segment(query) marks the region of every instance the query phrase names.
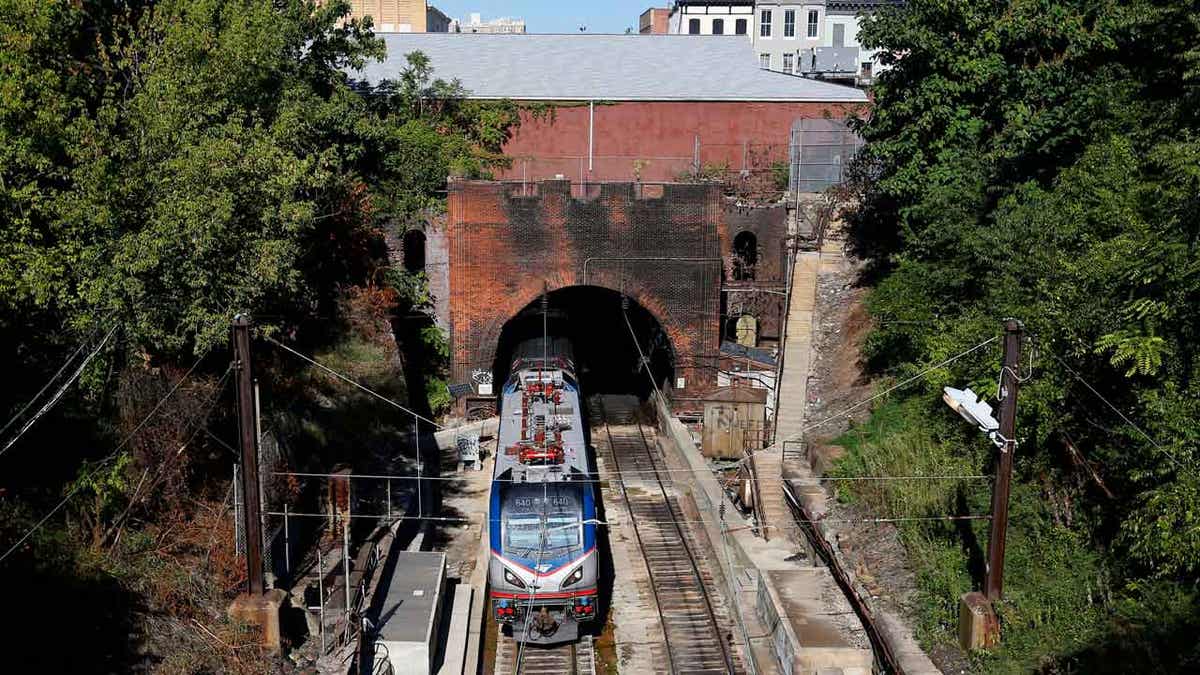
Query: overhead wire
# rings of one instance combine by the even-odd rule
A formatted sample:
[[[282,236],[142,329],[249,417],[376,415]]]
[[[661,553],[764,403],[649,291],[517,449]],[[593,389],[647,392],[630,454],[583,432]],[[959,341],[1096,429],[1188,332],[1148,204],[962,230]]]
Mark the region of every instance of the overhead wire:
[[[317,367],[322,370],[380,400],[433,426],[439,430],[445,430],[444,426],[424,416],[371,389],[351,378],[284,344],[268,336],[263,336],[264,339],[297,357]]]
[[[1060,357],[1052,351],[1046,350],[1070,374],[1121,418],[1121,420],[1135,430],[1180,469],[1185,468],[1183,464],[1171,453],[1140,427],[1131,420],[1127,415],[1111,402]]]
[[[881,523],[989,520],[993,517],[989,514],[939,514],[927,516],[904,516],[861,518],[819,518],[809,519],[793,518],[798,523]],[[368,514],[360,513],[344,514],[337,516],[356,519],[411,521],[425,521],[455,523],[473,523],[492,524],[502,522],[498,519],[484,518],[473,518],[462,516],[441,516]],[[276,517],[329,518],[333,517],[330,513],[289,511],[265,511],[265,515]],[[708,521],[697,519],[672,520],[638,520],[642,524],[648,524],[668,526],[674,523],[694,525],[709,525]],[[772,528],[782,530],[796,530],[800,528],[777,525],[771,525]],[[750,525],[728,529],[732,531],[740,529],[750,529]],[[608,522],[596,522],[597,525],[608,526]],[[485,515],[484,511],[478,514]]]
[[[0,430],[1,435],[24,414],[34,403],[38,399],[43,395],[66,370],[79,354],[86,350],[87,344],[99,331],[97,329],[85,342],[81,343],[56,372],[43,386]]]
[[[206,430],[205,421],[217,403],[226,381],[234,369],[234,365],[231,363],[219,380],[212,394],[206,403],[200,416],[194,419],[195,426],[176,452],[160,462],[158,469],[148,485],[147,492],[152,491],[168,468],[174,464],[174,460],[189,446],[201,430]],[[114,523],[108,528],[110,533],[118,528],[129,514],[141,495],[143,480],[137,487],[126,508]]]
[[[460,476],[431,476],[392,474],[336,474],[332,473],[276,471],[270,475],[283,477],[316,478],[347,480],[439,481],[453,482],[466,480]],[[982,474],[964,474],[962,475],[919,475],[823,477],[819,479],[836,482],[849,481],[880,481],[903,480],[907,481],[926,480],[992,480],[995,476]],[[614,472],[621,477],[613,477],[595,473],[596,478],[570,478],[567,483],[597,484],[602,483],[610,484],[639,483],[652,480],[652,478],[626,478],[625,475],[652,474],[651,470]],[[788,478],[744,478],[741,480],[768,484],[777,482],[786,483]],[[698,471],[691,469],[662,469],[660,473],[679,473],[694,474]],[[527,481],[511,478],[506,479],[494,478],[490,482],[503,483],[527,483]],[[663,481],[669,483],[682,483],[684,482],[665,477]],[[712,469],[712,473],[719,473],[727,469]]]
[[[118,325],[114,325],[100,342],[53,395],[20,429],[0,450],[0,455],[2,455],[15,445],[26,432],[60,400],[67,390],[80,376],[86,367],[100,351],[117,330]],[[46,386],[22,410],[9,424],[16,420],[50,385],[49,381]],[[55,374],[55,379],[59,376]]]
[[[0,557],[0,564],[6,559],[56,514],[69,503],[72,498],[82,489],[85,482],[82,478],[90,478],[95,475],[105,466],[118,456],[120,452],[157,413],[162,406],[194,372],[203,360],[202,355],[156,404],[151,410],[115,448],[110,454],[95,464],[89,473],[75,482],[75,486],[41,519],[4,552]]]

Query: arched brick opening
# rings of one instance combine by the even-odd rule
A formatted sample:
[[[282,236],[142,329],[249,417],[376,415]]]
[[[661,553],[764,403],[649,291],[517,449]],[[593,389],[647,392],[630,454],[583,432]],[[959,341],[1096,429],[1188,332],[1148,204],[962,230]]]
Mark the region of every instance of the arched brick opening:
[[[451,181],[447,233],[449,256],[449,325],[451,333],[452,383],[463,398],[491,396],[495,388],[474,386],[482,381],[496,382],[497,347],[507,323],[544,294],[574,287],[598,287],[626,297],[649,313],[667,337],[675,360],[673,387],[682,406],[716,383],[721,331],[722,215],[719,189],[709,185],[666,184],[651,192],[632,184],[603,184],[585,199],[576,197],[567,181],[548,181],[528,185],[473,181]]]
[[[494,381],[498,384],[508,378],[512,351],[519,342],[544,334],[569,338],[574,346],[577,369],[585,394],[631,393],[644,398],[657,386],[673,383],[676,366],[675,349],[668,329],[660,318],[631,295],[623,295],[617,290],[595,285],[571,285],[540,294],[504,323],[496,340],[493,364]],[[649,362],[651,377],[647,376],[642,364],[642,356]]]

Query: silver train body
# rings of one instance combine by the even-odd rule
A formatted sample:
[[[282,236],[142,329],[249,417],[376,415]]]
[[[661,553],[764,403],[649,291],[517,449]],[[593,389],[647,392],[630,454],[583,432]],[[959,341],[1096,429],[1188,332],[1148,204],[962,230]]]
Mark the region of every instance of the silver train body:
[[[576,640],[581,624],[594,620],[599,612],[596,506],[582,423],[581,397],[568,341],[540,338],[520,344],[501,396],[499,432],[489,511],[490,556],[489,571],[491,609],[497,621],[511,627],[515,640],[532,643],[554,644]]]

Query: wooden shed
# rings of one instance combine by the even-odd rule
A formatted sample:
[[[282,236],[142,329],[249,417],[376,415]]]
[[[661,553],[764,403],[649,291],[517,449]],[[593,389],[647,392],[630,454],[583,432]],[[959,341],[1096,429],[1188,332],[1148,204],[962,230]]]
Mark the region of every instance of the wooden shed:
[[[702,402],[704,414],[701,450],[705,457],[721,459],[741,459],[747,451],[753,451],[764,447],[765,431],[767,390],[763,388],[741,387],[722,387],[703,397]]]

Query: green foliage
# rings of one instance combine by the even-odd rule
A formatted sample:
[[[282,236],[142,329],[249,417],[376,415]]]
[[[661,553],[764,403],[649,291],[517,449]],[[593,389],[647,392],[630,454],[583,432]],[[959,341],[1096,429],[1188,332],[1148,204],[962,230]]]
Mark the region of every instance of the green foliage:
[[[771,164],[770,169],[774,188],[779,191],[787,191],[790,178],[790,164],[786,161],[778,161]]]
[[[384,55],[383,43],[371,35],[368,23],[339,20],[349,7],[345,2],[217,0],[180,0],[112,6],[6,0],[0,6],[0,211],[7,224],[0,233],[0,307],[4,312],[49,311],[82,332],[115,315],[134,350],[179,361],[225,343],[228,321],[235,312],[250,311],[267,332],[287,328],[315,306],[330,307],[339,284],[362,283],[373,271],[380,223],[437,203],[447,175],[481,176],[503,160],[498,151],[519,118],[515,104],[465,102],[457,84],[431,80],[429,59],[415,52],[398,81],[369,92],[351,84],[346,71]]]
[[[1176,0],[1121,3],[1061,0],[962,2],[915,0],[865,20],[860,39],[893,67],[879,76],[871,112],[856,123],[867,144],[852,171],[856,206],[847,223],[854,245],[870,262],[876,283],[867,303],[880,325],[865,343],[867,362],[877,371],[904,376],[996,334],[1001,317],[1018,316],[1034,336],[1033,378],[1022,387],[1008,582],[1014,596],[1003,618],[1019,628],[987,668],[1054,669],[1109,632],[1108,616],[1079,601],[1091,569],[1129,588],[1128,602],[1138,604],[1141,579],[1195,587],[1200,569],[1197,417],[1200,412],[1200,369],[1194,349],[1200,336],[1200,219],[1200,106],[1197,69],[1200,27],[1191,4]],[[963,429],[933,398],[946,383],[994,393],[997,350],[989,348],[922,379],[913,405],[924,408],[925,422],[908,417],[887,441],[871,441],[871,465],[853,451],[842,466],[852,474],[945,460],[947,446],[977,471],[988,471],[986,441]],[[958,547],[962,532],[925,532],[909,539],[918,555],[938,546]],[[925,498],[894,487],[898,494],[856,495],[884,508],[920,506]],[[1071,372],[1075,371],[1153,438],[1153,443],[1117,415]],[[930,575],[937,594],[957,591],[956,574],[944,569]],[[1039,592],[1058,598],[1066,612],[1039,608]],[[1088,471],[1069,457],[1068,445],[1087,459]],[[1031,637],[1039,630],[1062,644]]]

